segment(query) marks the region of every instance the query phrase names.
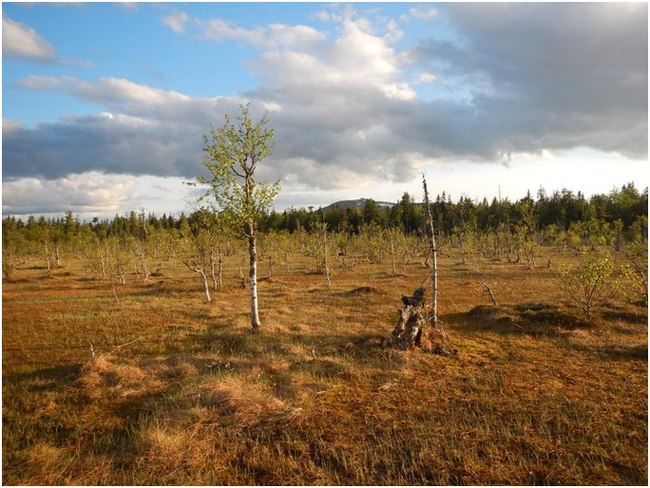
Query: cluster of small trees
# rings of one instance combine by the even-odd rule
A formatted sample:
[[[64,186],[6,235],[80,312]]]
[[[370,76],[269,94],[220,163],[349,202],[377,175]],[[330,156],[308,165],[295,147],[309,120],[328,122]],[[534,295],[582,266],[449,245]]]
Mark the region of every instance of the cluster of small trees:
[[[595,253],[606,245],[626,254],[627,263],[619,274],[632,284],[628,290],[647,299],[647,188],[640,194],[631,183],[606,195],[595,195],[588,200],[565,189],[548,197],[542,189],[535,200],[528,196],[514,203],[504,200],[475,202],[462,197],[456,204],[444,193],[427,205],[415,203],[407,193],[393,206],[381,206],[372,200],[365,200],[361,208],[292,209],[279,213],[269,210],[280,184],[255,181],[256,166],[271,152],[273,131],[267,127],[267,115],[254,122],[246,105],[234,124],[227,115],[223,127],[211,131],[204,141],[206,176],[197,180],[210,188],[199,201],[200,207],[189,216],[147,215],[144,210],[100,221],[80,222],[69,211],[61,219],[28,218],[26,223],[11,216],[3,220],[3,276],[9,280],[15,267],[35,262],[49,272],[69,259],[83,259],[90,275],[124,285],[129,277],[146,281],[172,263],[181,263],[201,278],[206,300],[211,301],[210,290],[222,291],[225,258],[243,250],[240,246],[246,242],[249,258],[248,281],[240,268],[242,284],[249,284],[251,303],[251,323],[254,331],[260,327],[257,300],[257,277],[259,262],[266,266],[270,279],[281,263],[289,274],[291,258],[299,254],[314,261],[314,270],[331,286],[335,266],[352,270],[360,264],[387,264],[389,273],[398,274],[415,259],[421,259],[435,271],[437,249],[458,248],[463,264],[478,263],[483,259],[505,260],[535,267],[541,245],[587,254],[581,267],[560,272],[562,286],[589,318],[594,306],[606,296],[601,292],[613,271],[612,261]]]

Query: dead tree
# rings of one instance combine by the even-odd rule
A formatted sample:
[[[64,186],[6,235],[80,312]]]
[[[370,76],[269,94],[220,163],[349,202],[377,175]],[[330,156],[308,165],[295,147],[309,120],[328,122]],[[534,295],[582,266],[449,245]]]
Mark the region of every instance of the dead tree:
[[[444,347],[448,337],[439,324],[431,326],[431,318],[426,310],[424,297],[425,293],[425,286],[421,286],[414,291],[413,296],[402,296],[403,307],[398,310],[399,317],[391,336],[384,340],[382,344],[383,347],[395,347],[402,350],[406,350],[412,347],[419,347],[430,352],[442,354],[447,354]]]
[[[423,174],[423,182],[425,215],[428,224],[427,233],[430,240],[430,253],[433,257],[432,282],[432,305],[431,324],[434,328],[437,326],[438,318],[438,287],[437,274],[438,276],[437,259],[438,251],[436,245],[433,223],[432,216],[430,210],[428,193],[426,181]]]
[[[483,287],[484,290],[488,295],[493,305],[493,306],[497,307],[499,305],[498,304],[494,295],[492,289],[484,280],[480,274],[479,273],[479,278]]]
[[[399,316],[398,321],[390,337],[384,340],[383,347],[393,346],[403,350],[407,349],[413,345],[419,346],[419,340],[421,336],[421,332],[426,323],[425,318],[424,299],[425,289],[421,287],[416,289],[411,297],[406,296],[402,296],[403,308],[398,310]]]
[[[438,271],[437,264],[438,250],[436,244],[432,217],[429,206],[429,199],[426,181],[423,175],[424,202],[425,216],[427,220],[427,233],[430,240],[429,245],[429,255],[433,257],[432,274],[416,289],[411,297],[403,296],[402,300],[404,307],[399,310],[399,318],[391,336],[382,342],[384,347],[392,346],[404,350],[414,346],[432,352],[440,354],[450,354],[443,348],[448,338],[438,320],[438,284],[437,279]],[[424,284],[430,280],[432,281],[432,307],[430,313],[426,313],[424,299],[425,291]]]
[[[331,269],[329,261],[328,243],[327,234],[327,223],[324,222],[319,225],[319,229],[321,234],[321,242],[323,250],[323,260],[324,270],[326,277],[328,286],[331,290]]]

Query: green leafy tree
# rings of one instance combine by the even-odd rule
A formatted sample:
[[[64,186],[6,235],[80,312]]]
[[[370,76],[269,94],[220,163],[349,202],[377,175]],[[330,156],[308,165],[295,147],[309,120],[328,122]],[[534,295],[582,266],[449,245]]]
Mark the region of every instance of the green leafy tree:
[[[279,190],[279,180],[273,183],[256,180],[255,173],[261,161],[272,153],[274,130],[266,126],[269,121],[268,113],[256,122],[249,116],[249,104],[241,105],[241,112],[234,124],[226,113],[223,127],[212,129],[204,139],[205,158],[203,163],[210,173],[209,178],[199,177],[198,181],[211,187],[203,197],[213,196],[217,208],[223,211],[232,218],[232,224],[248,242],[249,258],[249,278],[251,317],[251,325],[254,332],[258,332],[261,325],[258,307],[257,278],[257,234],[259,222],[268,210]]]
[[[623,265],[621,270],[624,278],[623,291],[627,298],[633,301],[638,300],[638,303],[647,306],[648,302],[648,249],[647,242],[641,243],[632,243],[624,252],[628,263]]]
[[[26,249],[24,233],[17,223],[14,217],[3,220],[2,231],[2,268],[4,280],[10,280],[14,270],[19,260],[20,255],[20,251]]]
[[[613,296],[618,287],[618,282],[612,276],[614,265],[610,256],[605,252],[584,253],[583,263],[579,267],[571,269],[567,268],[560,271],[559,279],[560,285],[568,297],[572,301],[579,307],[581,312],[587,320],[591,319],[594,310],[605,301]]]

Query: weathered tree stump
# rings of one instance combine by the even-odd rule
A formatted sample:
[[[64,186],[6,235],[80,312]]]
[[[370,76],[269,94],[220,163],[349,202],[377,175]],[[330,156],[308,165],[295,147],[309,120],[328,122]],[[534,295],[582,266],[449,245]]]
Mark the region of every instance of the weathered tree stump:
[[[390,337],[383,341],[382,347],[395,347],[402,350],[406,350],[410,348],[419,347],[429,352],[446,354],[444,347],[448,337],[439,324],[433,325],[431,319],[430,314],[426,312],[424,297],[426,288],[420,287],[414,291],[413,296],[402,296],[403,307],[398,310],[399,315],[397,323]]]

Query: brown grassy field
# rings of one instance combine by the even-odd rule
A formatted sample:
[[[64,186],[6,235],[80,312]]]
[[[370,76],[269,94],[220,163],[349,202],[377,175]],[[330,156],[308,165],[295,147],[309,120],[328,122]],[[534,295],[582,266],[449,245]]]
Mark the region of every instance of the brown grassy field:
[[[457,354],[450,356],[382,349],[379,345],[395,325],[401,294],[410,294],[429,272],[421,263],[409,266],[394,278],[387,264],[348,269],[335,267],[331,291],[323,276],[311,273],[307,263],[295,261],[288,275],[277,268],[275,279],[260,282],[262,335],[249,334],[247,290],[239,288],[234,262],[232,257],[223,292],[213,294],[213,303],[205,304],[199,280],[182,267],[164,269],[164,275],[115,287],[120,300],[117,304],[109,283],[89,279],[74,262],[48,276],[44,269],[18,269],[12,282],[3,282],[2,364],[3,368],[3,484],[154,484],[309,485],[528,484],[647,485],[647,309],[617,299],[605,304],[591,324],[583,323],[557,287],[555,269],[486,261],[480,266],[484,278],[493,288],[500,307],[492,308],[471,266],[460,265],[457,256],[440,259],[441,319]],[[572,256],[553,253],[553,267]]]

